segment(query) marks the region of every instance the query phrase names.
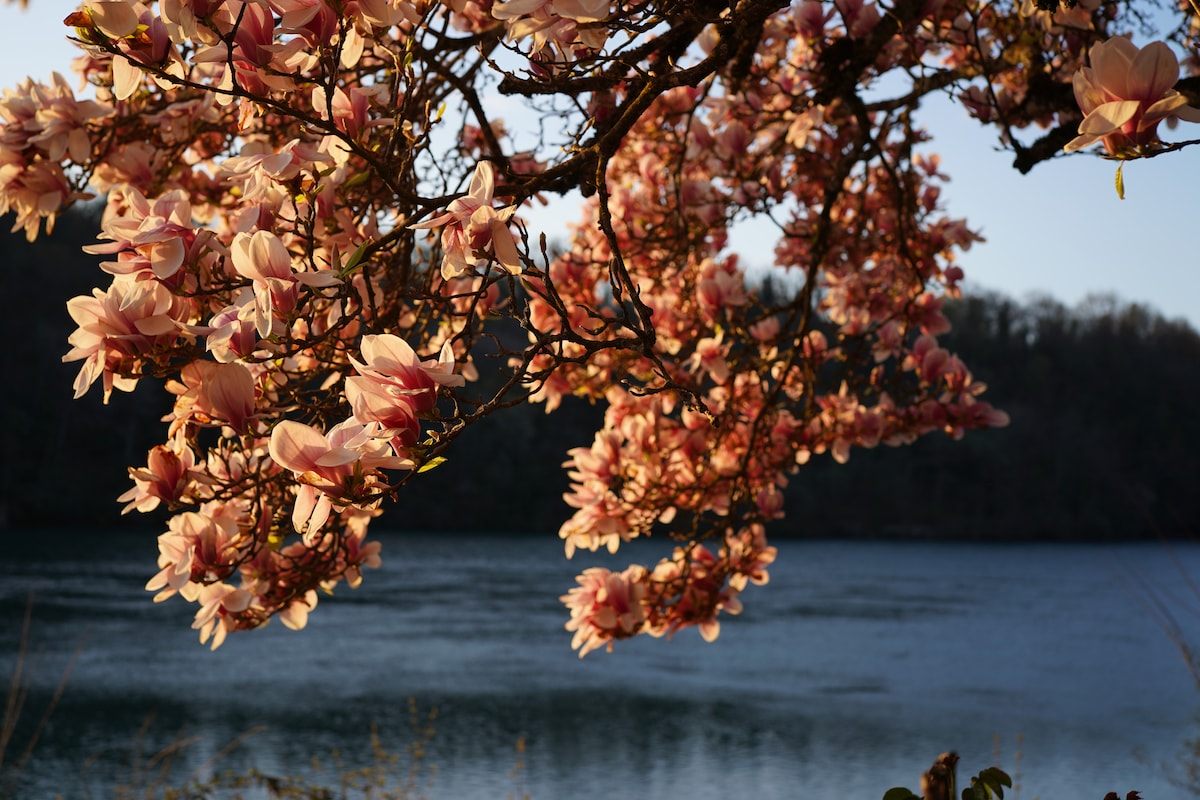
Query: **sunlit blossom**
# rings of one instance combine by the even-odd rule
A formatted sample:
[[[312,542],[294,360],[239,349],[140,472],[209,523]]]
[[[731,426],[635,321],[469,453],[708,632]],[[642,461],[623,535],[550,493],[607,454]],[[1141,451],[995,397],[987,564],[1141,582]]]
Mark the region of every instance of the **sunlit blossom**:
[[[1089,53],[1090,66],[1085,66],[1075,73],[1073,84],[1076,99],[1085,116],[1079,127],[1080,135],[1063,148],[1070,153],[1100,140],[1111,155],[1119,155],[1128,150],[1158,143],[1158,123],[1169,117],[1200,123],[1200,110],[1187,105],[1187,99],[1173,89],[1179,77],[1179,62],[1169,46],[1162,42],[1154,42],[1140,49],[1126,37],[1115,37],[1093,45]]]
[[[448,205],[445,213],[411,228],[442,228],[441,242],[443,251],[442,276],[446,281],[486,264],[489,249],[497,261],[510,272],[519,273],[522,268],[514,237],[508,224],[516,209],[511,206],[498,211],[492,207],[495,178],[494,167],[490,162],[483,161],[476,166],[467,195],[454,200]]]

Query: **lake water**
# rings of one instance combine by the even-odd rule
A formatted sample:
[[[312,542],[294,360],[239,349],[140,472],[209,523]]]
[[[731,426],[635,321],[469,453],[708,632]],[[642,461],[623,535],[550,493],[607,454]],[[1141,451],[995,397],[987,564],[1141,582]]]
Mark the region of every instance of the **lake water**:
[[[554,537],[382,534],[384,568],[367,574],[362,588],[323,599],[304,632],[289,632],[276,622],[259,632],[234,635],[215,653],[200,646],[189,626],[193,608],[177,599],[155,606],[141,586],[155,572],[153,535],[42,533],[6,536],[0,563],[0,669],[11,672],[27,594],[35,592],[27,721],[37,718],[73,652],[79,656],[65,693],[20,781],[19,798],[112,797],[114,785],[132,782],[151,754],[179,738],[191,740],[174,767],[177,784],[241,735],[251,732],[214,767],[297,773],[337,755],[348,768],[372,763],[371,726],[390,750],[402,753],[414,739],[409,698],[422,716],[437,709],[418,782],[427,797],[466,800],[528,794],[543,800],[584,796],[656,798],[859,798],[875,800],[895,784],[916,788],[920,773],[942,750],[957,749],[966,775],[992,763],[1017,774],[1020,798],[1099,800],[1108,791],[1140,790],[1146,800],[1189,796],[1169,781],[1186,740],[1200,735],[1195,723],[1200,697],[1182,658],[1140,595],[1152,584],[1200,644],[1199,599],[1187,579],[1200,574],[1200,547],[1155,545],[1011,545],[781,541],[770,585],[747,589],[743,615],[725,619],[719,641],[708,646],[691,630],[670,641],[636,640],[579,660],[571,650],[558,597],[593,560],[584,553],[567,563]],[[653,559],[659,541],[631,551]]]

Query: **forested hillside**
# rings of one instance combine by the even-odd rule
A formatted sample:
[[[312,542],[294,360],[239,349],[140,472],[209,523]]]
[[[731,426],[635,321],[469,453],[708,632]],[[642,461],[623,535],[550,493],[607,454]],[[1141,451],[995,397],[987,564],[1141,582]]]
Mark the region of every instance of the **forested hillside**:
[[[992,293],[971,296],[950,306],[954,330],[941,341],[990,386],[986,397],[1012,417],[1008,428],[968,434],[958,443],[944,437],[926,437],[909,447],[855,452],[845,469],[826,464],[797,479],[788,508],[818,535],[910,535],[983,538],[1112,538],[1195,535],[1200,517],[1200,422],[1192,409],[1200,384],[1200,335],[1182,320],[1167,320],[1147,308],[1097,296],[1071,309],[1047,297],[1023,303]]]
[[[990,386],[987,398],[1012,416],[1009,428],[970,433],[961,441],[929,436],[909,447],[854,451],[844,467],[823,457],[799,471],[788,490],[788,517],[775,536],[921,536],[984,538],[1112,538],[1193,535],[1200,517],[1200,426],[1193,407],[1200,392],[1200,336],[1184,322],[1165,320],[1150,309],[1100,297],[1070,309],[1046,297],[1023,303],[985,292],[950,305],[955,330],[941,341]],[[60,363],[72,325],[64,301],[104,282],[95,258],[82,253],[79,246],[93,241],[98,222],[78,211],[61,219],[55,234],[29,246],[19,234],[0,237],[5,307],[1,412],[6,425],[0,471],[0,506],[10,527],[121,524],[116,497],[129,486],[125,467],[145,463],[146,450],[159,441],[169,396],[147,381],[132,396],[118,392],[104,408],[98,390],[75,402],[70,387],[78,365]],[[567,480],[560,465],[570,447],[590,444],[600,412],[581,401],[548,418],[537,405],[517,408],[487,418],[461,438],[445,465],[419,477],[427,491],[405,491],[401,507],[388,509],[387,527],[518,531],[553,529],[569,514],[561,499]],[[124,523],[146,525],[150,520],[126,517]]]

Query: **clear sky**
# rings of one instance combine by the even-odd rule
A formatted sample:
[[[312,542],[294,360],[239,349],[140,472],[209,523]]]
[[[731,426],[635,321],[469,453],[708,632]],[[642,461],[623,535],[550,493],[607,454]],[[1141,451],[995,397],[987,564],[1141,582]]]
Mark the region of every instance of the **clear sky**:
[[[997,137],[948,103],[933,103],[919,117],[935,138],[930,148],[942,156],[943,171],[952,178],[943,195],[950,214],[965,218],[988,239],[960,259],[971,287],[1000,290],[1021,300],[1032,293],[1046,293],[1070,305],[1091,293],[1112,292],[1124,299],[1148,304],[1170,317],[1183,317],[1200,328],[1200,257],[1195,252],[1200,219],[1196,190],[1200,169],[1200,147],[1125,165],[1126,200],[1119,200],[1114,189],[1115,164],[1086,154],[1045,162],[1023,177],[1011,167],[1012,154],[996,151]],[[61,21],[74,6],[62,0],[33,0],[28,11],[13,5],[0,5],[0,29],[5,47],[0,58],[0,87],[11,88],[28,75],[43,80],[57,69],[73,82],[69,64],[74,54]],[[742,251],[746,265],[770,259],[770,248],[753,235],[734,238],[751,243]],[[1181,124],[1175,132],[1163,130],[1164,138],[1200,138],[1200,125]],[[572,212],[544,226],[549,234],[562,230],[562,221],[578,216]],[[536,230],[540,211],[525,215]]]

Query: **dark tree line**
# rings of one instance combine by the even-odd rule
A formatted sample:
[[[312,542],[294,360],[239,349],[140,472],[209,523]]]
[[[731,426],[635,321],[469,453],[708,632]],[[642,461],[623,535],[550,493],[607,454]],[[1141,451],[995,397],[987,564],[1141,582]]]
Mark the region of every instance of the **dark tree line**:
[[[1096,296],[1071,309],[1043,296],[1022,304],[995,293],[979,293],[949,306],[954,330],[941,341],[990,386],[987,399],[1012,416],[1009,428],[969,434],[958,442],[934,435],[901,449],[854,450],[847,466],[823,458],[801,469],[787,492],[788,517],[774,535],[993,538],[1105,539],[1196,534],[1200,514],[1200,420],[1193,409],[1200,392],[1200,336],[1183,321],[1166,319],[1144,306]],[[71,382],[79,365],[60,362],[72,325],[64,301],[103,282],[95,258],[79,251],[99,229],[94,210],[65,215],[54,234],[30,246],[18,234],[0,237],[4,294],[1,413],[5,429],[0,458],[0,519],[15,527],[122,525],[115,497],[129,487],[125,466],[144,464],[146,449],[161,440],[161,417],[169,408],[169,396],[148,381],[132,395],[119,393],[103,408],[98,390],[72,401]],[[568,486],[561,464],[569,447],[589,445],[601,412],[581,401],[548,418],[539,406],[523,406],[489,417],[467,432],[441,467],[423,475],[388,513],[389,524],[406,528],[514,531],[555,529],[569,513],[560,496]],[[146,524],[149,520],[126,518],[125,524]]]
[[[4,390],[0,394],[0,417],[4,432],[0,446],[0,519],[13,526],[116,524],[119,510],[114,498],[131,486],[123,466],[145,463],[146,452],[160,436],[157,420],[171,407],[165,394],[148,386],[144,390],[117,398],[104,408],[99,391],[74,401],[72,383],[80,364],[62,364],[61,357],[69,348],[66,338],[76,327],[66,311],[66,300],[106,284],[95,257],[80,252],[81,245],[94,243],[99,221],[99,209],[92,208],[67,214],[59,220],[55,233],[29,246],[21,233],[9,234],[10,216],[0,222],[5,233],[0,238],[0,271],[5,312],[0,315],[0,333],[7,345],[0,351]]]
[[[844,469],[822,464],[797,480],[788,507],[816,535],[894,535],[979,538],[1105,539],[1195,535],[1200,523],[1200,421],[1193,410],[1200,385],[1200,336],[1183,320],[1167,320],[1149,308],[1107,296],[1091,297],[1072,309],[1046,296],[1019,303],[996,293],[978,293],[948,306],[954,330],[941,341],[989,385],[988,400],[1011,415],[1009,428],[967,434],[961,442],[931,435],[903,449],[856,450]]]

